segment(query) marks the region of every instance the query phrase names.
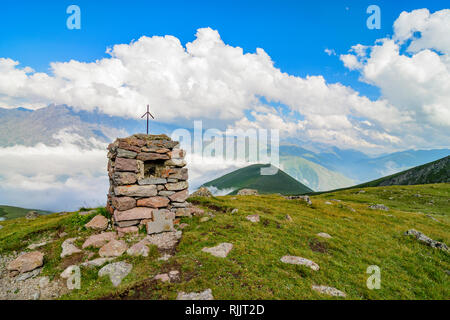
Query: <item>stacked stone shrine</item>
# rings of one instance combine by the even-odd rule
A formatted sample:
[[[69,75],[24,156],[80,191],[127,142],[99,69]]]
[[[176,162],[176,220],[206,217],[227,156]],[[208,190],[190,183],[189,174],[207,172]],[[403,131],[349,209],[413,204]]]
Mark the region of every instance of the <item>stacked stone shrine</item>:
[[[120,232],[136,231],[140,226],[145,225],[148,234],[160,233],[174,230],[173,223],[176,215],[182,215],[183,210],[188,210],[188,204],[186,200],[188,196],[188,172],[184,158],[186,152],[179,148],[179,142],[173,141],[166,135],[156,135],[136,134],[127,138],[118,138],[108,146],[108,171],[110,186],[106,207],[113,217],[114,226]]]

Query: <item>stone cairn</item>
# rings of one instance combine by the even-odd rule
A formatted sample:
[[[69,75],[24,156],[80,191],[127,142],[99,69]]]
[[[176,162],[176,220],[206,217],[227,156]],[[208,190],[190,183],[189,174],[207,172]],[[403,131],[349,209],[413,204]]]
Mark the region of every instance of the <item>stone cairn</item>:
[[[140,225],[145,225],[149,234],[159,233],[174,230],[173,225],[176,216],[190,215],[189,205],[186,201],[188,195],[188,171],[185,167],[186,163],[184,159],[185,151],[179,148],[179,142],[173,141],[166,135],[156,135],[136,134],[127,138],[119,138],[108,146],[108,170],[110,185],[106,207],[113,217],[113,223],[119,232],[137,231]]]

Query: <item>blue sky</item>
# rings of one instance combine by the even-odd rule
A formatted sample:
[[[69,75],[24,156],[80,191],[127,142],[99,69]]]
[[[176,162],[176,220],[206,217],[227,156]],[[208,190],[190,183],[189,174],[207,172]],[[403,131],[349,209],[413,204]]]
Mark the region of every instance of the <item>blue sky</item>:
[[[324,52],[325,48],[334,49],[337,54],[344,54],[355,43],[370,43],[392,33],[392,24],[401,12],[426,7],[432,12],[445,7],[446,1],[264,1],[86,1],[17,1],[3,0],[0,15],[0,56],[20,61],[22,66],[29,66],[38,71],[48,72],[50,62],[75,60],[87,62],[106,57],[105,48],[120,43],[127,43],[144,35],[175,35],[183,44],[194,40],[197,28],[208,27],[218,30],[224,42],[230,45],[242,47],[245,52],[254,52],[257,47],[263,48],[275,62],[275,66],[292,75],[302,76],[323,74],[328,82],[339,82],[352,87],[372,99],[379,97],[379,89],[358,81],[358,73],[348,71],[337,56],[329,56]],[[81,7],[82,30],[67,30],[66,25],[66,9],[71,3]],[[380,30],[369,30],[366,26],[367,16],[366,9],[371,3],[381,7],[382,22]]]

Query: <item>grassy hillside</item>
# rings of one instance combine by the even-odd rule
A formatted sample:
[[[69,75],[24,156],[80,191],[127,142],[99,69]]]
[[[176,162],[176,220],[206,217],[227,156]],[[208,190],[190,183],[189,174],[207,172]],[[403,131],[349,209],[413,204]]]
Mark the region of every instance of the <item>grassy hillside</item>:
[[[411,185],[435,183],[443,183],[450,182],[450,156],[419,166],[385,177],[372,181],[355,186],[356,187],[370,187],[394,185]]]
[[[167,261],[158,261],[159,253],[153,246],[148,258],[134,258],[124,255],[119,258],[133,264],[133,271],[115,289],[107,278],[97,278],[98,268],[81,270],[82,288],[71,292],[62,299],[174,299],[179,291],[196,292],[211,288],[215,299],[339,299],[320,294],[310,289],[314,284],[334,287],[345,292],[348,299],[448,299],[450,295],[449,277],[450,263],[449,253],[422,244],[415,239],[403,235],[406,230],[413,228],[436,240],[450,244],[450,219],[449,214],[450,184],[430,184],[428,185],[367,188],[364,193],[358,193],[359,189],[327,193],[311,197],[312,207],[300,200],[290,200],[274,195],[250,196],[230,196],[190,199],[197,205],[216,215],[206,222],[200,222],[200,217],[182,218],[181,222],[190,224],[183,231],[183,236],[172,258]],[[41,249],[45,254],[44,274],[56,280],[67,265],[75,262],[73,257],[60,258],[62,240],[69,237],[80,236],[79,246],[90,232],[81,227],[90,217],[69,213],[65,215],[52,214],[30,221],[23,218],[0,222],[0,252],[4,254],[12,250],[22,250],[31,242],[38,242],[44,237],[51,237],[53,241]],[[314,271],[306,267],[281,263],[280,258],[285,255],[294,255],[313,260],[320,266],[320,270]],[[371,290],[366,287],[367,269],[372,264],[381,268],[381,290]],[[223,242],[232,243],[234,247],[226,258],[217,258],[200,250],[204,247],[211,247]],[[175,269],[181,272],[180,282],[164,283],[152,280],[155,274]],[[384,203],[391,210],[385,211],[368,209],[370,204]],[[261,221],[253,224],[244,217],[250,214],[259,214]],[[316,236],[321,231],[332,235],[331,240]],[[62,239],[56,235],[62,231],[69,233]],[[288,213],[292,221],[284,219]],[[237,213],[230,213],[235,208],[239,209]]]
[[[41,214],[49,214],[50,212],[48,211],[32,209],[29,209],[17,207],[12,206],[0,205],[0,220],[2,220],[1,218],[9,219],[13,219],[21,217],[23,217],[30,211],[35,211]]]
[[[280,193],[283,194],[299,194],[313,191],[312,190],[299,182],[281,170],[279,170],[275,175],[261,175],[260,171],[262,167],[267,167],[267,165],[259,164],[255,164],[236,170],[221,177],[206,183],[202,186],[209,187],[214,187],[221,190],[226,189],[230,189],[234,190],[229,194],[236,194],[241,188],[249,188],[258,190],[260,194]]]

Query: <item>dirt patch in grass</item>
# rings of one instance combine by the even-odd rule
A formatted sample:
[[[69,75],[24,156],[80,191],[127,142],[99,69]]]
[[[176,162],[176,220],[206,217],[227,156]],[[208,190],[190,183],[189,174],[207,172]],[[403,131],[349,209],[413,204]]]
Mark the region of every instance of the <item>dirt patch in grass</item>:
[[[68,267],[72,265],[76,265],[81,263],[83,261],[84,253],[82,252],[74,254],[73,254],[63,259],[59,266],[62,270],[64,270]]]
[[[324,242],[321,242],[316,239],[311,239],[309,242],[309,246],[312,251],[317,252],[324,253],[328,253],[328,244]]]

